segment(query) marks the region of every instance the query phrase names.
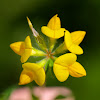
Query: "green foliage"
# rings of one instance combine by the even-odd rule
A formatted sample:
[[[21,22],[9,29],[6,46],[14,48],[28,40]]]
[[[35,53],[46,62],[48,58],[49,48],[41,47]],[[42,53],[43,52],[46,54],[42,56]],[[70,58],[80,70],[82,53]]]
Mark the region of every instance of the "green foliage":
[[[59,95],[55,98],[55,100],[58,99],[56,100],[62,99],[64,99],[67,98],[65,99],[70,98],[74,98],[74,96],[72,95],[67,96]]]
[[[8,100],[8,99],[10,95],[14,89],[18,88],[18,86],[14,86],[10,87],[7,89],[1,94],[0,95],[0,100]]]
[[[33,100],[39,100],[39,98],[33,95],[32,96]]]
[[[60,95],[55,98],[56,99],[65,99],[66,97],[67,96]]]

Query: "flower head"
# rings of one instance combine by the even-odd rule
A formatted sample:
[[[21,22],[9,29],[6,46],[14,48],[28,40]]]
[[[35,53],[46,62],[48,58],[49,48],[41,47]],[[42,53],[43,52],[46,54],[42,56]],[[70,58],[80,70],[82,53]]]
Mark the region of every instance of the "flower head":
[[[42,85],[44,84],[45,80],[45,72],[43,68],[44,67],[42,67],[35,63],[25,63],[22,65],[23,69],[23,70],[20,76],[20,80],[19,85],[22,85],[27,84],[33,81],[34,80],[37,84],[41,86]]]
[[[41,29],[42,33],[49,37],[57,39],[64,36],[64,34],[65,28],[61,28],[61,25],[60,18],[56,16],[59,16],[57,14],[51,18],[47,25],[48,26],[42,26]]]
[[[71,33],[67,31],[65,33],[65,44],[68,50],[73,53],[78,54],[83,54],[83,50],[79,45],[82,41],[86,33],[85,31],[76,31]]]
[[[57,58],[54,63],[53,70],[58,80],[61,82],[65,81],[68,77],[70,75],[74,77],[79,77],[86,76],[86,72],[82,65],[80,63],[76,62],[77,56],[75,54],[71,53],[66,53],[68,54],[65,54]]]
[[[11,44],[10,46],[12,50],[16,53],[21,56],[21,62],[25,64],[22,65],[23,69],[23,70],[20,76],[19,86],[20,85],[28,84],[34,80],[40,86],[44,84],[45,80],[45,71],[46,73],[49,69],[53,69],[50,67],[53,67],[54,74],[56,75],[57,79],[61,82],[65,81],[68,77],[70,75],[74,77],[79,77],[86,76],[86,72],[82,65],[75,60],[77,60],[77,56],[74,54],[83,54],[83,50],[79,45],[82,41],[86,33],[85,31],[76,31],[71,33],[63,28],[61,28],[61,22],[59,17],[56,16],[58,16],[57,14],[51,18],[47,25],[48,26],[42,26],[41,30],[43,33],[44,34],[49,37],[49,41],[47,41],[34,29],[32,24],[28,17],[27,18],[29,26],[32,32],[34,37],[35,37],[36,43],[43,51],[36,49],[33,46],[32,48],[31,40],[29,36],[27,36],[24,42],[16,42]],[[37,62],[35,63],[25,63],[28,59],[31,56],[44,56],[39,59],[41,59],[40,61],[37,57],[38,62],[33,60],[33,62]],[[64,42],[60,44],[57,48],[56,47],[55,45],[58,38],[62,37],[64,36]],[[68,50],[73,53],[69,53],[62,55],[60,54],[62,54],[66,52],[66,50]],[[54,47],[57,49],[53,49]],[[58,57],[60,55],[62,56]],[[65,36],[63,35],[65,34]]]

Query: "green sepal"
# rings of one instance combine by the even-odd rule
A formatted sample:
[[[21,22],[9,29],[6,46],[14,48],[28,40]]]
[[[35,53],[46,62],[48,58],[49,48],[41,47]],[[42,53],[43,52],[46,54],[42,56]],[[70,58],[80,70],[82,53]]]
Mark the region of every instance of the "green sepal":
[[[47,71],[49,64],[49,58],[45,65],[45,71]]]
[[[44,52],[33,47],[32,48],[32,52],[31,56],[45,56],[46,55],[45,52]]]
[[[33,27],[33,26],[29,18],[27,16],[27,20],[30,28],[33,34],[33,36],[34,36],[37,43],[40,47],[42,49],[45,51],[46,51],[46,45],[43,37],[41,36],[40,35]]]
[[[40,47],[42,50],[46,52],[47,47],[45,43],[44,38],[40,35],[36,37],[35,38],[35,39],[37,43]]]
[[[49,38],[49,43],[50,41],[49,46],[49,51],[53,52],[51,51],[53,50],[56,43],[56,39],[52,38]]]
[[[50,58],[49,58],[45,65],[45,71],[47,71],[48,67],[53,67],[53,63],[54,63],[52,59]]]
[[[65,43],[66,42],[64,42],[60,44],[53,53],[54,55],[66,53],[68,51],[66,46]]]
[[[53,67],[53,63],[54,63],[52,59],[50,57],[49,62],[49,67]]]

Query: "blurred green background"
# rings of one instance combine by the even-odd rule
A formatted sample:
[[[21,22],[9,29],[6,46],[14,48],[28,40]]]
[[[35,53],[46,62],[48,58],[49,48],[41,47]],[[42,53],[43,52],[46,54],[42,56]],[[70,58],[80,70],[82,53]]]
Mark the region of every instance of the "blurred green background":
[[[87,76],[86,77],[78,78],[74,78],[70,76],[66,82],[62,83],[58,82],[56,78],[52,78],[49,74],[47,81],[47,86],[65,86],[70,88],[73,92],[76,98],[76,100],[92,100],[97,99],[99,100],[100,83],[100,35],[99,31],[100,27],[100,0],[90,0],[92,1],[84,0],[1,0],[0,3],[0,93],[1,93],[8,88],[13,85],[18,83],[20,74],[22,70],[21,66],[20,57],[11,50],[9,46],[12,43],[17,41],[24,40],[27,35],[33,36],[32,35],[32,33],[27,23],[26,16],[28,16],[31,20],[35,29],[39,32],[41,32],[40,28],[41,28],[42,25],[46,25],[49,20],[53,15],[58,14],[61,19],[62,25],[62,27],[64,27],[70,31],[70,32],[78,30],[83,30],[87,32],[87,33],[84,40],[81,44],[81,46],[84,50],[84,54],[80,56],[78,56],[78,61],[83,65],[87,72]]]

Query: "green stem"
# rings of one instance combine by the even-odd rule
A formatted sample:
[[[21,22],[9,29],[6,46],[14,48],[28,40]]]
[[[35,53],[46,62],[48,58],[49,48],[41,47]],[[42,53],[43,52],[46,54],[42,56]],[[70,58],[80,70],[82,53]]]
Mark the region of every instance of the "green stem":
[[[52,38],[49,39],[50,42],[49,46],[49,50],[51,53],[55,45],[56,41],[56,39]]]
[[[67,51],[67,48],[64,42],[53,52],[54,55],[64,53]]]
[[[46,53],[33,47],[32,49],[32,53],[31,56],[46,56]]]

